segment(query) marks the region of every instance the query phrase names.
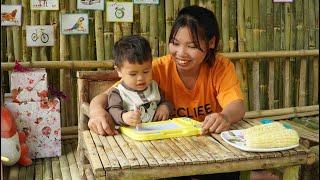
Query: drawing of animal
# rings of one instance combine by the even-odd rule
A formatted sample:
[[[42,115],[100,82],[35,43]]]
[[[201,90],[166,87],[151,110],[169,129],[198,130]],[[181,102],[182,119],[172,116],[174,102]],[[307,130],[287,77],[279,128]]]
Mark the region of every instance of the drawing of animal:
[[[1,20],[4,21],[16,21],[16,19],[17,9],[12,10],[14,11],[1,13]]]
[[[84,31],[84,23],[83,25],[84,21],[84,17],[80,17],[74,25],[70,28],[66,29],[66,31],[71,31],[75,30],[80,31]]]
[[[47,0],[42,0],[38,0],[39,4],[39,6],[43,6],[40,4],[42,4],[41,2],[43,1],[43,4],[44,7],[47,7]]]

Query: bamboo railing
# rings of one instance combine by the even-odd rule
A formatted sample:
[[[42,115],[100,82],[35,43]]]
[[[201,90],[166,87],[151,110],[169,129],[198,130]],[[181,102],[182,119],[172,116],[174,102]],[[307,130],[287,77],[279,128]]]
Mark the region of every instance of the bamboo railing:
[[[124,35],[138,34],[147,38],[151,44],[153,57],[162,56],[168,53],[168,40],[175,17],[180,9],[189,5],[197,5],[208,8],[214,12],[217,18],[221,32],[220,51],[233,60],[241,84],[241,88],[244,93],[247,110],[257,110],[318,104],[318,87],[319,79],[318,75],[319,23],[319,0],[296,0],[291,3],[273,3],[273,1],[231,0],[160,0],[158,5],[146,5],[134,4],[134,22],[130,23],[112,22],[106,22],[106,11],[80,10],[76,9],[76,0],[59,0],[59,11],[30,11],[30,1],[24,0],[3,0],[2,4],[21,4],[23,9],[22,26],[12,27],[1,27],[1,68],[4,72],[2,81],[5,86],[4,91],[9,92],[9,76],[15,60],[21,60],[23,65],[27,67],[42,67],[47,68],[49,83],[53,84],[71,98],[68,107],[64,101],[61,108],[62,118],[62,126],[72,126],[77,124],[75,71],[83,69],[112,69],[113,63],[107,59],[112,59],[112,49],[114,42]],[[25,36],[25,25],[54,25],[56,44],[52,47],[26,47]],[[89,21],[89,34],[68,36],[60,33],[59,13],[88,13]],[[125,0],[118,0],[119,3]]]

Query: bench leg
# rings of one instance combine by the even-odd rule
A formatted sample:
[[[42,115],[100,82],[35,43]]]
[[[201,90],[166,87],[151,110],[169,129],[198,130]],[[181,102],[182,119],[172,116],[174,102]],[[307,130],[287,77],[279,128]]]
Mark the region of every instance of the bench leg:
[[[284,168],[283,176],[283,180],[298,180],[299,178],[299,172],[300,166],[291,166]]]

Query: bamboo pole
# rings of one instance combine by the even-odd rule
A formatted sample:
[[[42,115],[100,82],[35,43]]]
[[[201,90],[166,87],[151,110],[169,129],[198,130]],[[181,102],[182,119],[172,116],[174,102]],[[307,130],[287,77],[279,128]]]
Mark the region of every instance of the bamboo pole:
[[[205,8],[206,8],[210,10],[215,13],[215,0],[204,0],[205,2],[205,6],[204,4]],[[236,5],[234,8],[236,9]],[[235,3],[237,3],[236,0]],[[236,15],[236,13],[233,14]]]
[[[39,47],[33,47],[31,48],[32,54],[31,60],[34,61],[32,62],[39,61],[40,57],[40,53],[39,49],[40,51]],[[39,23],[39,15],[40,15],[39,11],[31,11],[31,25],[38,25]]]
[[[274,50],[281,50],[281,8],[279,3],[274,3],[273,20],[274,24],[273,29],[273,36],[274,34],[273,42]],[[280,76],[280,58],[275,58],[274,69],[274,98],[273,105],[274,103],[274,108],[278,108],[282,107],[282,92]]]
[[[63,35],[60,30],[60,63],[64,63],[67,59],[68,61],[67,46],[67,40],[66,35]],[[67,118],[66,103],[67,102],[63,101],[61,103],[61,126],[63,127],[67,125]],[[65,78],[67,73],[66,71],[68,70],[60,69],[60,91],[66,93],[67,89],[65,83]],[[62,14],[66,13],[67,7],[67,2],[64,1],[66,0],[62,0],[59,4],[60,6],[60,10],[61,14]]]
[[[59,42],[60,37],[60,33],[59,12],[57,11],[54,11],[50,12],[50,24],[53,25],[54,31],[54,45],[55,46],[51,47],[51,56],[50,60],[53,61],[59,61],[60,59],[60,55],[59,51],[60,47],[60,40]],[[52,79],[52,84],[56,85],[55,86],[55,88],[59,89],[60,84],[59,79],[59,70],[50,70],[50,72]]]
[[[159,1],[158,10],[158,30],[159,40],[158,51],[159,56],[162,56],[166,54],[166,37],[165,20],[165,0],[161,0]]]
[[[14,52],[14,59],[19,60],[23,59],[22,58],[22,54],[21,39],[21,27],[19,26],[14,26],[12,27],[13,35],[13,44],[14,50],[13,48]],[[12,4],[21,4],[21,0],[11,0]]]
[[[253,78],[252,82],[254,86],[253,87],[253,94],[252,92],[253,100],[253,110],[256,110],[261,109],[260,100],[260,89],[258,85],[257,87],[258,83],[260,86],[260,76],[259,72],[260,66],[259,61],[255,60],[254,59],[252,66],[252,72]],[[253,8],[252,13],[252,24],[253,32],[252,37],[253,51],[259,51],[259,43],[260,39],[259,34],[259,6],[258,1],[253,1],[252,8]]]
[[[244,0],[238,0],[237,3],[237,16],[238,22],[237,20],[238,36],[238,48],[240,52],[244,52],[245,50],[245,36],[244,9]],[[248,110],[249,110],[248,98],[248,94],[247,77],[248,79],[247,72],[247,61],[244,59],[240,59],[238,62],[237,60],[235,66],[236,64],[237,75],[240,81],[241,89],[244,94],[244,103],[247,111]]]
[[[315,3],[314,7],[315,11],[315,22],[319,22],[319,7],[318,9],[319,5],[319,1],[318,0],[314,0],[314,5]],[[315,26],[316,42],[316,49],[319,49],[319,42],[320,44],[319,39],[319,23],[316,23]]]
[[[149,24],[150,11],[150,7],[147,5],[140,5],[140,32],[141,30],[140,35],[142,36],[148,40],[149,40],[149,35],[150,35],[148,30]]]
[[[310,28],[309,33],[309,49],[316,49],[316,36],[319,36],[319,34],[316,34],[317,30],[318,29],[319,29],[319,10],[316,8],[312,8],[316,6],[316,2],[312,1],[310,1],[309,4],[310,9],[309,14],[309,18]],[[311,65],[312,69],[309,70],[309,73],[311,77],[311,78],[308,79],[312,79],[312,83],[308,83],[310,84],[309,88],[311,92],[310,93],[310,97],[311,97],[308,104],[317,104],[318,102],[318,93],[319,75],[319,60],[314,58],[313,59],[311,62],[308,63]],[[315,11],[317,11],[318,14],[317,15]]]
[[[89,55],[88,42],[88,36],[87,34],[83,34],[81,35],[80,36],[80,60],[84,60],[89,59]],[[88,21],[90,21],[89,18],[89,11],[87,10],[79,10],[80,13],[84,13],[88,14]],[[93,29],[94,28],[90,28],[91,27],[93,26],[89,26],[89,28],[89,29]]]
[[[312,105],[314,106],[309,106],[295,107],[285,108],[269,110],[262,110],[246,112],[244,118],[244,119],[248,119],[261,117],[276,116],[290,114],[298,113],[302,113],[314,111],[318,111],[319,109],[319,105]]]
[[[121,23],[119,22],[115,22],[114,25],[114,31],[113,29],[114,33],[114,42],[117,42],[123,35],[122,28],[121,27]]]
[[[181,8],[181,0],[173,0],[173,9],[174,13],[173,14],[173,19],[176,19],[178,13]]]
[[[310,10],[311,10],[309,5],[310,1],[303,1],[303,27],[304,31],[303,36],[303,48],[305,49],[309,49],[309,45],[310,27],[310,21],[309,23],[310,18],[307,16],[311,15],[309,14]],[[313,77],[309,75],[312,73],[307,73],[306,91],[306,103],[309,104],[309,103],[311,99],[310,99],[312,92],[309,91],[313,90],[309,87],[311,87],[312,80],[310,79]],[[311,64],[307,62],[307,69],[312,70]],[[307,60],[309,60],[308,58]]]
[[[29,48],[27,48],[26,43],[26,25],[29,25],[30,23],[30,12],[29,1],[27,0],[22,0],[22,13],[23,11],[22,30],[21,37],[22,37],[21,41],[22,47],[22,60],[25,61],[30,61],[31,53]]]
[[[155,56],[159,56],[159,50],[158,52],[159,46],[158,48],[159,42],[158,24],[158,10],[157,5],[151,5],[150,8],[150,23],[149,21],[150,27],[150,37],[149,39],[152,51],[152,55]]]
[[[74,61],[52,61],[30,62],[21,62],[20,64],[25,67],[43,68],[62,69],[79,69],[83,68],[87,69],[102,68],[113,69],[113,61],[111,60],[104,61],[100,62],[94,61],[84,61],[76,60]],[[224,56],[230,59],[247,59],[249,60],[253,58],[259,58],[263,57],[264,58],[285,57],[289,57],[293,56],[295,57],[310,56],[314,56],[318,57],[319,55],[319,51],[317,50],[301,50],[299,51],[294,51],[290,52],[286,51],[281,51],[275,52],[277,51],[267,52],[256,52],[252,53],[248,52],[242,53],[243,52],[229,53],[220,53]],[[10,71],[14,67],[14,63],[12,62],[1,62],[1,69],[4,71]],[[66,58],[66,54],[61,54],[61,59]],[[63,52],[65,51],[60,51]]]
[[[135,35],[139,35],[140,33],[140,5],[136,4],[134,4],[133,7],[133,12],[134,10],[133,15],[134,20],[133,25],[133,34]],[[159,3],[161,4],[161,0],[158,1],[160,1]]]
[[[13,165],[10,169],[10,171],[8,175],[8,180],[18,180],[19,170],[19,168],[17,164],[15,165]]]
[[[42,180],[43,178],[43,170],[42,166],[43,162],[42,164],[42,159],[36,159],[34,163],[35,163],[35,180]]]
[[[72,60],[76,59],[80,59],[79,49],[80,47],[80,41],[79,36],[77,36],[72,35],[68,36],[69,38],[70,48],[71,58]],[[77,13],[77,9],[76,7],[77,1],[75,0],[71,0],[67,1],[69,2],[69,13]]]
[[[103,20],[104,26],[104,44],[105,54],[104,58],[107,59],[112,59],[113,57],[112,53],[112,49],[114,44],[113,27],[113,23],[111,22],[107,22],[107,13],[104,13],[103,16],[104,16]],[[134,5],[135,8],[138,5]],[[135,20],[137,19],[135,18],[134,18]]]
[[[237,34],[237,24],[236,26],[237,20],[236,12],[237,10],[237,1],[235,0],[229,0],[229,34],[229,38],[228,43],[229,51],[232,52],[236,52],[237,50],[236,44]]]
[[[40,25],[46,25],[47,23],[47,21],[48,11],[40,11]],[[44,47],[40,47],[40,60],[43,61],[48,61],[48,58],[46,53],[47,47],[43,46]]]
[[[89,59],[96,59],[95,52],[95,42],[94,44],[95,39],[95,35],[94,28],[89,28],[88,40],[88,44],[87,46]],[[88,15],[89,21],[89,27],[93,27],[94,25],[94,15],[92,11],[89,11]]]
[[[102,11],[95,11],[95,31],[96,45],[96,49],[97,61],[103,61],[104,59],[104,47],[103,30],[103,24],[102,15]]]
[[[266,15],[267,13],[266,22],[266,35],[267,37],[266,42],[268,42],[267,48],[266,50],[270,51],[274,50],[274,44],[270,42],[273,42],[274,38],[273,23],[273,4],[271,1],[267,1],[266,6]],[[275,76],[274,71],[275,65],[274,67],[275,62],[273,58],[272,60],[269,61],[268,68],[268,76],[266,76],[266,80],[268,77],[268,89],[267,87],[268,93],[268,104],[267,108],[270,109],[274,109],[274,105],[275,96],[274,92],[275,84],[275,79],[274,81]]]
[[[245,28],[246,26],[245,33],[245,37],[246,41],[245,46],[245,50],[248,51],[252,52],[253,51],[252,42],[252,7],[252,0],[245,0],[244,2],[246,11],[244,11],[245,21]],[[253,95],[253,90],[252,77],[253,79],[252,70],[252,62],[248,61],[247,68],[248,66],[248,81],[247,79],[248,85],[248,94],[251,95],[248,99],[248,110],[250,110],[254,109],[253,106],[253,98],[252,93]]]
[[[290,58],[286,58],[284,68],[284,107],[290,107],[292,104],[292,77],[290,76],[291,66]],[[292,14],[292,9],[290,3],[285,3],[285,7],[284,5],[285,11],[285,35],[284,33],[285,39],[285,48],[286,50],[290,50],[290,44],[291,30],[291,26],[292,20],[291,22]]]
[[[217,19],[219,27],[220,32],[222,32],[222,28],[221,28],[222,26],[221,21],[222,23],[221,19],[222,13],[221,14],[222,8],[222,2],[219,0],[218,1],[214,1],[216,2],[215,11],[215,15]],[[221,46],[221,43],[220,44]]]
[[[229,41],[229,10],[230,12],[229,5],[229,0],[223,0],[222,3],[222,8],[221,23],[224,25],[222,31],[222,40],[223,46],[222,44],[223,50],[223,52],[229,52],[228,39]]]
[[[172,0],[165,0],[165,13],[166,29],[166,40],[167,50],[165,51],[169,52],[168,48],[169,42],[169,38],[171,30],[173,25],[174,19],[173,20],[174,16],[174,13],[173,4]]]
[[[260,80],[259,78],[260,88],[259,86],[260,95],[259,93],[260,99],[260,108],[263,109],[268,109],[268,95],[267,91],[268,87],[268,64],[266,60],[267,59],[261,59],[259,62],[259,66],[260,66],[259,70],[259,74]],[[260,38],[259,45],[259,51],[266,51],[267,49],[267,2],[270,2],[268,1],[260,0],[258,5],[259,7],[259,30],[260,28],[259,34]]]

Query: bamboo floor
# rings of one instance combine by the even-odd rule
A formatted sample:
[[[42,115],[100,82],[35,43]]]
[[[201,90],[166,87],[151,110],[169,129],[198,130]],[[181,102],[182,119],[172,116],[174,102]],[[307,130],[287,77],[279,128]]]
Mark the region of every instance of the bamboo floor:
[[[64,140],[62,146],[62,156],[58,157],[38,159],[34,160],[32,165],[27,167],[23,167],[19,165],[16,165],[9,168],[4,166],[3,177],[4,180],[51,180],[51,179],[58,180],[58,179],[62,180],[77,180],[81,179],[76,159],[77,160],[78,156],[76,155],[77,143],[77,139],[71,139],[69,140]]]

